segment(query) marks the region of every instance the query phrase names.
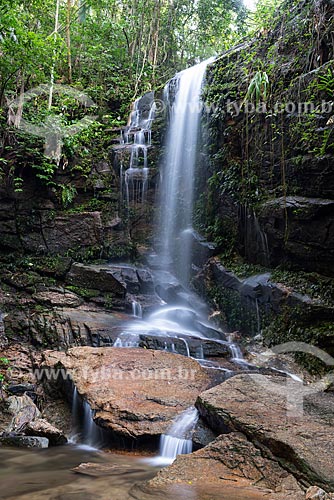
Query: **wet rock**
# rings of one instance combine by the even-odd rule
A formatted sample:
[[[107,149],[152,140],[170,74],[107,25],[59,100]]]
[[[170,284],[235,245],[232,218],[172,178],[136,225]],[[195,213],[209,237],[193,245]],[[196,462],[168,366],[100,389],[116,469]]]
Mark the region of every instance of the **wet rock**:
[[[217,435],[208,427],[202,419],[199,419],[195,427],[192,437],[192,439],[194,446],[199,447],[204,447],[216,439]]]
[[[39,418],[27,424],[24,429],[24,434],[28,436],[35,436],[47,438],[51,446],[63,445],[67,443],[67,439],[63,432],[52,425],[44,419]]]
[[[186,233],[185,238],[189,239],[191,251],[192,261],[196,266],[202,267],[208,259],[214,255],[216,251],[216,247],[213,243],[209,242],[195,230],[188,230]]]
[[[157,293],[165,302],[169,304],[174,303],[178,303],[178,294],[185,291],[183,287],[179,281],[170,273],[165,271],[156,271],[155,274],[157,285],[155,289]]]
[[[81,213],[67,214],[50,218],[48,214],[43,214],[35,220],[30,217],[30,230],[21,234],[21,242],[25,250],[32,252],[45,252],[53,254],[63,254],[69,250],[75,248],[81,249],[103,245],[103,229],[100,212],[83,212]]]
[[[54,310],[54,314],[50,320],[50,328],[52,328],[55,337],[59,339],[59,343],[66,346],[81,345],[87,345],[98,346],[102,345],[106,338],[111,345],[119,333],[114,329],[124,320],[124,315],[116,313],[110,313],[99,310],[91,310],[83,308],[64,308]]]
[[[197,358],[203,358],[203,354],[206,357],[231,357],[231,352],[227,344],[228,343],[220,343],[206,339],[202,339],[186,336],[183,338],[181,334],[179,337],[174,337],[172,331],[170,336],[144,334],[140,335],[140,347],[143,347],[147,349],[166,350],[184,355],[188,355],[188,349],[190,356]]]
[[[164,304],[162,300],[155,294],[147,294],[133,295],[127,294],[127,302],[128,302],[126,307],[128,312],[132,314],[133,312],[133,301],[137,302],[140,306],[142,311],[143,317],[148,315],[154,312],[160,308]]]
[[[305,311],[310,324],[318,322],[319,316],[325,321],[331,321],[334,317],[334,308],[308,296],[297,292],[292,288],[273,280],[270,273],[255,274],[245,279],[238,278],[234,273],[223,266],[217,258],[212,258],[197,276],[192,280],[197,291],[221,310],[220,322],[228,329],[236,329],[249,335],[256,335],[279,314],[284,314],[287,308]]]
[[[151,273],[146,269],[137,269],[137,274],[140,285],[140,289],[142,294],[153,294],[154,292],[154,286],[153,277]]]
[[[141,349],[101,348],[82,347],[70,349],[67,353],[51,351],[44,352],[44,368],[64,367],[71,376],[79,394],[87,401],[95,412],[94,421],[112,432],[115,440],[122,438],[132,441],[139,440],[143,441],[157,437],[166,431],[175,416],[193,404],[198,394],[209,385],[209,377],[197,362],[186,357],[159,351]]]
[[[304,500],[304,494],[294,477],[289,474],[275,462],[263,457],[260,450],[239,433],[234,432],[227,435],[220,436],[206,447],[189,455],[179,455],[172,465],[163,469],[151,480],[141,486],[133,488],[132,493],[135,498],[147,498],[139,495],[143,492],[149,499],[162,490],[171,491],[173,486],[191,485],[198,493],[198,489],[208,495],[204,498],[223,498],[236,500],[253,499],[263,499],[268,498],[278,500]]]
[[[92,477],[102,477],[107,476],[109,477],[115,475],[117,476],[130,473],[131,474],[142,471],[139,467],[136,470],[132,465],[124,464],[102,464],[87,462],[89,463],[82,463],[78,466],[72,469],[73,472],[87,476]]]
[[[261,206],[259,220],[266,233],[270,250],[272,266],[287,262],[291,262],[295,267],[308,270],[333,275],[334,271],[333,263],[334,231],[333,227],[334,215],[334,200],[319,198],[308,198],[300,196],[290,196],[285,199],[281,197],[268,201]],[[285,217],[288,217],[288,236],[286,242],[284,237]]]
[[[274,459],[297,478],[309,484],[316,483],[325,489],[334,489],[334,465],[328,459],[334,444],[334,434],[332,426],[327,423],[314,413],[310,415],[303,411],[300,405],[296,407],[298,401],[303,402],[303,396],[314,392],[314,388],[286,379],[255,374],[249,375],[244,374],[229,379],[224,383],[205,392],[198,397],[197,405],[201,415],[217,432],[240,431],[261,450],[264,456]],[[286,394],[290,395],[288,404]],[[288,380],[292,385],[287,385]]]

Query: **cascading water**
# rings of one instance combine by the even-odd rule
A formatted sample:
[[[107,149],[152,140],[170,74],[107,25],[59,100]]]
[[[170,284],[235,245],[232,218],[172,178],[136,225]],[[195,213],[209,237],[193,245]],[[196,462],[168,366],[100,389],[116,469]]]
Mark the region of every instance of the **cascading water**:
[[[178,416],[166,434],[161,435],[159,456],[153,461],[158,464],[167,464],[172,463],[179,454],[188,454],[192,452],[192,433],[195,427],[199,417],[197,409],[193,407],[190,407]]]
[[[103,431],[95,423],[93,419],[93,412],[88,402],[81,399],[75,386],[73,386],[72,401],[72,431],[70,441],[92,448],[99,448],[103,441]]]
[[[154,117],[155,112],[154,93],[150,92],[135,101],[130,117],[128,126],[121,136],[121,143],[129,146],[130,152],[130,156],[129,167],[125,171],[121,164],[121,174],[124,178],[126,202],[128,207],[132,204],[136,205],[145,202],[148,183],[149,168],[148,167],[148,149],[151,145],[151,127]]]
[[[114,343],[114,347],[138,347],[144,335],[163,337],[162,348],[176,352],[178,348],[182,353],[204,362],[204,354],[203,347],[198,348],[199,342],[192,342],[187,339],[213,339],[218,342],[227,343],[224,333],[207,322],[208,308],[192,293],[188,289],[192,258],[192,244],[194,232],[192,226],[194,179],[201,135],[201,119],[203,112],[203,104],[201,100],[201,92],[207,66],[213,59],[209,59],[177,74],[164,88],[164,100],[168,116],[168,124],[166,136],[166,153],[161,171],[160,200],[160,218],[157,230],[159,255],[153,262],[155,269],[155,289],[164,303],[163,307],[141,319],[141,314],[136,302],[131,303],[134,320],[127,324]],[[130,168],[124,172],[128,203],[136,197],[135,190],[130,194],[130,178],[134,181],[137,174],[139,155],[143,156],[144,169],[147,167],[147,152],[151,139],[150,133],[154,112],[153,93],[148,93],[136,101],[129,119],[129,124],[123,136],[124,144],[131,147]],[[230,348],[232,357],[238,361],[242,359],[240,350],[233,343]],[[204,366],[211,367],[209,359]]]
[[[133,317],[137,318],[141,318],[143,317],[143,313],[141,304],[136,301],[133,301],[132,304],[132,313]]]
[[[201,89],[207,65],[213,60],[209,59],[178,74],[166,85],[164,92],[164,99],[170,114],[170,120],[167,134],[166,155],[162,177],[161,190],[161,206],[162,210],[160,227],[161,227],[160,235],[162,250],[162,264],[166,269],[172,261],[174,270],[179,278],[184,284],[188,284],[191,262],[191,239],[188,231],[192,229],[193,198],[195,169],[199,136],[200,120],[202,112]]]

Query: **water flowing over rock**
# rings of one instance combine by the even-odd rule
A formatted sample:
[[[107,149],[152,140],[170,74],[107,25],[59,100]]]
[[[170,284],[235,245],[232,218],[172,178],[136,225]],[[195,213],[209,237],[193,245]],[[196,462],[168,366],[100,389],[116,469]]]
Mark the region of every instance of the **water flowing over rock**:
[[[82,347],[69,350],[65,352],[45,351],[43,366],[45,370],[64,367],[71,377],[81,397],[88,402],[94,413],[94,421],[110,432],[116,445],[121,441],[144,441],[164,433],[178,414],[193,404],[200,392],[209,386],[210,380],[204,369],[195,361],[186,357],[161,351],[137,349],[107,348],[109,349]],[[55,385],[60,384],[71,398],[71,390],[62,378],[54,381]]]
[[[162,173],[161,194],[161,204],[162,210],[160,228],[160,235],[162,250],[162,261],[165,268],[172,262],[177,274],[183,283],[189,283],[191,260],[192,226],[194,178],[202,106],[200,97],[202,84],[206,69],[210,59],[177,74],[166,86],[164,92],[164,99],[167,104],[170,115],[170,121],[167,133],[166,156]],[[178,195],[182,192],[182,197]]]
[[[151,146],[151,127],[154,117],[155,110],[154,93],[150,92],[135,101],[130,117],[129,124],[122,134],[121,141],[125,148],[130,150],[130,156],[128,168],[124,167],[122,160],[120,170],[121,183],[124,183],[126,207],[134,206],[145,203],[148,186],[149,177],[148,158],[148,150]]]
[[[172,463],[179,454],[188,454],[192,452],[192,434],[198,419],[198,412],[196,408],[192,407],[186,410],[179,415],[177,417],[170,428],[168,429],[167,433],[162,435],[160,439],[160,452],[157,458],[158,463]]]
[[[236,500],[263,499],[268,498],[276,500],[304,500],[304,493],[293,476],[289,474],[275,462],[262,456],[261,451],[238,432],[232,433],[220,436],[206,447],[191,454],[178,456],[172,465],[160,471],[157,476],[142,486],[134,487],[132,491],[135,498],[142,499],[154,498],[159,495],[159,490],[163,489],[167,495],[172,493],[174,485],[175,498],[182,498],[182,485],[194,488],[201,499],[205,491],[204,498],[231,499]]]

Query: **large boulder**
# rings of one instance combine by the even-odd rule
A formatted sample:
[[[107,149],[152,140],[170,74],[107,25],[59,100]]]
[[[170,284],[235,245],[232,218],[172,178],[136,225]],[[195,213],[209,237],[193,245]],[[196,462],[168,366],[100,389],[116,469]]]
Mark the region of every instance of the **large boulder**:
[[[205,494],[204,498],[243,500],[248,499],[263,499],[267,498],[278,500],[304,500],[304,494],[294,477],[273,461],[263,457],[260,450],[239,433],[233,432],[219,437],[204,448],[189,455],[179,455],[172,465],[163,469],[152,479],[143,485],[135,486],[132,491],[133,496],[141,500],[162,497],[166,494],[167,498],[175,491],[175,498],[182,498],[183,486],[194,492]]]
[[[243,374],[229,379],[219,386],[209,389],[199,396],[197,403],[200,413],[213,428],[220,432],[236,431],[241,432],[261,450],[263,456],[276,460],[282,467],[292,473],[304,483],[311,485],[317,484],[329,492],[334,490],[334,463],[329,459],[334,445],[334,431],[329,419],[323,419],[322,410],[317,414],[315,409],[316,399],[312,405],[312,414],[308,414],[308,404],[303,406],[303,395],[307,400],[312,397],[315,389],[287,379],[283,379],[257,374],[249,375]],[[327,411],[334,414],[334,401],[327,396]],[[331,403],[331,411],[328,407]]]
[[[174,417],[194,403],[199,393],[209,386],[209,376],[195,360],[171,353],[141,349],[103,348],[77,347],[64,352],[48,351],[44,353],[43,367],[46,371],[55,368],[65,369],[72,379],[80,395],[88,402],[95,413],[94,418],[95,422],[112,432],[115,437],[133,440],[143,440],[157,436],[165,432],[170,425]],[[58,378],[58,384],[63,384],[65,380]]]
[[[80,288],[95,289],[104,292],[108,292],[119,297],[125,297],[127,289],[125,281],[122,280],[120,274],[114,271],[114,269],[107,265],[87,265],[76,263],[71,266],[70,271],[67,276],[66,281],[69,285],[73,285]]]
[[[334,232],[333,228],[334,214],[334,199],[312,198],[297,196],[290,196],[273,199],[265,202],[260,208],[259,220],[262,228],[266,233],[270,250],[270,265],[276,265],[288,262],[298,268],[333,275],[334,271],[333,262]],[[288,233],[286,234],[286,225],[288,225]]]

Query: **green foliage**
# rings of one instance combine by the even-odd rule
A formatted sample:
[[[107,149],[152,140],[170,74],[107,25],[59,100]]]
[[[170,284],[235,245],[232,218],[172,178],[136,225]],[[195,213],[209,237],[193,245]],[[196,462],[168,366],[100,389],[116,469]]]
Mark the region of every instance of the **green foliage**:
[[[251,30],[255,33],[262,31],[266,31],[271,29],[277,19],[277,15],[275,15],[283,0],[258,0],[256,4],[256,9],[254,13],[249,13],[249,19],[251,26]]]
[[[98,290],[90,289],[85,288],[72,285],[69,285],[65,288],[76,294],[87,300],[89,300],[94,297],[97,297],[100,293]]]
[[[317,86],[319,90],[326,92],[327,96],[331,98],[332,99],[334,95],[334,75],[333,71],[331,67],[328,67],[326,73],[324,74],[319,74],[319,76]]]
[[[265,103],[267,101],[269,86],[269,79],[267,73],[264,71],[257,71],[251,80],[248,87],[244,101],[254,102],[256,106],[261,102]]]
[[[324,156],[327,152],[332,151],[333,153],[334,149],[334,142],[330,142],[331,135],[332,137],[333,130],[332,128],[328,128],[323,131],[323,137],[322,137],[320,146],[315,146],[312,152],[314,153],[316,157],[320,157]]]
[[[74,199],[77,194],[77,192],[76,188],[72,185],[65,185],[61,184],[60,186],[61,190],[61,200],[63,207],[67,207],[72,203]]]

